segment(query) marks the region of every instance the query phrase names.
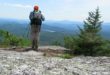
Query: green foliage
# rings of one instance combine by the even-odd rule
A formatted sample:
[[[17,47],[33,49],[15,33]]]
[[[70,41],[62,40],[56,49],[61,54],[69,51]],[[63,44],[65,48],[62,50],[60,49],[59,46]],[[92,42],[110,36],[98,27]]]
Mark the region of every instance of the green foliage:
[[[101,18],[99,13],[99,9],[95,9],[97,10],[94,12],[89,12],[89,16],[84,22],[84,27],[82,30],[79,26],[80,31],[79,38],[80,42],[78,43],[78,47],[80,48],[76,49],[75,54],[79,54],[90,55],[92,56],[97,55],[97,52],[103,49],[101,47],[103,44],[103,42],[101,37],[99,33],[101,29],[101,25],[102,21],[100,21],[100,17]]]
[[[102,44],[101,48],[103,50],[99,50],[97,53],[97,55],[106,56],[110,56],[110,40],[106,40],[103,42],[103,46]]]
[[[74,49],[75,44],[74,46],[73,42],[74,44],[74,37],[70,36],[72,37],[64,37],[64,44],[65,42],[64,46],[67,48]]]
[[[107,49],[110,49],[110,48],[108,48],[110,45],[110,43],[105,42],[105,41],[101,36],[99,33],[101,29],[102,20],[101,22],[100,19],[101,18],[99,13],[99,9],[97,8],[95,12],[89,12],[89,16],[84,22],[84,27],[83,29],[79,27],[80,33],[78,36],[79,37],[66,37],[64,40],[65,44],[65,48],[66,47],[72,50],[73,50],[74,54],[81,55],[87,55],[91,56],[102,55],[108,55],[110,54],[110,50]]]
[[[16,36],[8,32],[9,31],[0,30],[0,36],[1,40],[0,43],[1,45],[10,46],[23,46],[21,47],[26,46],[30,45],[30,41],[26,39],[19,37]]]
[[[69,59],[73,57],[72,55],[68,54],[63,54],[58,57],[60,57],[65,59]]]
[[[51,45],[60,46],[61,46],[61,42],[59,41],[55,41],[51,43],[53,44]]]

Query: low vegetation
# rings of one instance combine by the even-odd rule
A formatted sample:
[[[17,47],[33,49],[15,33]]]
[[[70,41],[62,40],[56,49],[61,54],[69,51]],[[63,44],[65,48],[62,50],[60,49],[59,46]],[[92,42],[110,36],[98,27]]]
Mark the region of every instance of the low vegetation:
[[[29,46],[30,45],[30,41],[27,39],[20,37],[14,35],[8,32],[9,31],[0,30],[0,43],[1,47],[5,47],[14,46],[21,46],[19,47]]]
[[[73,55],[65,53],[66,54],[62,54],[57,57],[60,57],[65,59],[69,59],[73,58]]]

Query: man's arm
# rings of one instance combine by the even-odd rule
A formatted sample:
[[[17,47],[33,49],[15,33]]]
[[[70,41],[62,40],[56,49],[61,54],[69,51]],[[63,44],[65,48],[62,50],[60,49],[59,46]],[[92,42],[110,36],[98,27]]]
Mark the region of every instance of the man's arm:
[[[30,12],[29,19],[31,20],[33,17],[33,12]]]

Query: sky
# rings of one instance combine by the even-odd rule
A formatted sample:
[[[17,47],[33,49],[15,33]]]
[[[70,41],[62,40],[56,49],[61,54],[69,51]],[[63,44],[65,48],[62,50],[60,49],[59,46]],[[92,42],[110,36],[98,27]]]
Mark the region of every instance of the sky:
[[[93,11],[98,7],[100,8],[100,13],[102,17],[102,20],[109,22],[110,18],[109,14],[110,12],[110,0],[0,0],[0,18],[5,18],[22,19],[28,19],[29,13],[33,10],[33,6],[36,5],[38,5],[44,16],[45,16],[46,20],[66,20],[77,21],[81,21],[85,20],[88,16],[88,12]]]

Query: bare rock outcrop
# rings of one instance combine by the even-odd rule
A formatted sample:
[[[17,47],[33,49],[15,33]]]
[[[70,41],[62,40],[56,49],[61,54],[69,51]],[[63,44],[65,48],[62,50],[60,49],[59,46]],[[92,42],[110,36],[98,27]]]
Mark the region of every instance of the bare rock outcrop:
[[[74,57],[71,59],[65,59],[58,57],[49,57],[43,56],[43,53],[42,52],[30,51],[26,52],[22,52],[8,51],[0,50],[0,75],[110,75],[110,57],[88,57],[80,56]]]

